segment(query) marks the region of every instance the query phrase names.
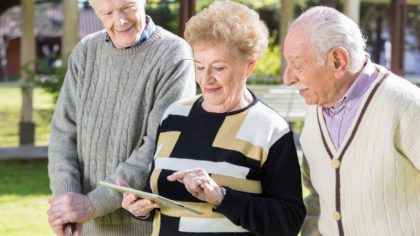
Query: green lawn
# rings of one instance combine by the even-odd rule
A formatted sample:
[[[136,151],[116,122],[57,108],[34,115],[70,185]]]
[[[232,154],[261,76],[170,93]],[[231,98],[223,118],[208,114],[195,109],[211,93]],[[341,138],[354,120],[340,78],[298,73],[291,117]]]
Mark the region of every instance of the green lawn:
[[[0,87],[0,147],[10,147],[17,146],[19,142],[18,134],[19,130],[19,125],[21,110],[21,98],[22,100],[20,89],[16,87]],[[53,105],[52,96],[41,89],[36,88],[34,91],[33,101],[34,111],[34,121],[36,126],[35,131],[35,145],[42,146],[48,144],[50,128],[50,122],[53,110]]]
[[[46,212],[49,206],[47,201],[51,194],[49,188],[49,183],[47,173],[47,160],[38,161],[0,161],[0,235],[5,236],[44,236],[53,235],[48,225]]]
[[[48,225],[46,212],[49,206],[47,200],[51,197],[47,172],[47,160],[43,161],[0,161],[0,236],[44,236],[53,235]],[[0,87],[0,147],[9,147],[18,146],[19,142],[18,134],[21,109],[21,96],[20,89],[16,87]],[[47,93],[40,89],[35,89],[33,98],[34,106],[34,121],[36,125],[36,130],[35,145],[47,145],[48,143],[50,128],[50,121],[53,110],[53,104],[51,96]]]

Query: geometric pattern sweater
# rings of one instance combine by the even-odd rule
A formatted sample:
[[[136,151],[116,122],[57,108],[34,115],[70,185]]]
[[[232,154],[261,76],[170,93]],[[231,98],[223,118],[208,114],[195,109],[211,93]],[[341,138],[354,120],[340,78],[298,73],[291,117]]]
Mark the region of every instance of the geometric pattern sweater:
[[[336,150],[327,130],[321,107],[309,106],[304,128],[300,139],[305,157],[303,163],[303,175],[304,183],[309,191],[309,196],[304,200],[308,211],[302,230],[302,235],[382,235],[420,235],[420,89],[406,80],[391,73],[382,67],[377,66],[377,77],[364,96],[361,106],[358,111],[340,148]]]
[[[213,113],[205,111],[202,107],[203,98],[199,96],[180,101],[170,106],[163,116],[159,130],[152,172],[149,181],[152,192],[183,203],[200,210],[205,214],[200,215],[162,206],[159,210],[154,211],[153,235],[170,236],[191,235],[296,235],[301,227],[305,213],[302,197],[300,170],[292,133],[289,129],[288,125],[280,115],[254,97],[254,102],[248,106],[237,111],[222,113]],[[199,200],[190,194],[181,183],[168,181],[167,176],[177,171],[199,167],[205,169],[217,184],[226,188],[227,192],[220,206],[215,211],[211,204]]]
[[[155,147],[155,137],[159,122],[165,109],[177,100],[195,95],[194,68],[192,61],[191,49],[185,41],[160,27],[157,27],[155,32],[144,42],[137,46],[126,49],[113,48],[110,43],[105,41],[106,33],[101,31],[88,36],[81,40],[74,49],[69,59],[68,69],[52,121],[48,168],[51,188],[54,195],[70,192],[86,194],[102,216],[83,225],[83,235],[151,235],[151,224],[134,220],[127,212],[121,209],[121,194],[98,185],[98,181],[115,182],[116,179],[122,179],[128,182],[131,187],[143,188],[146,182]]]

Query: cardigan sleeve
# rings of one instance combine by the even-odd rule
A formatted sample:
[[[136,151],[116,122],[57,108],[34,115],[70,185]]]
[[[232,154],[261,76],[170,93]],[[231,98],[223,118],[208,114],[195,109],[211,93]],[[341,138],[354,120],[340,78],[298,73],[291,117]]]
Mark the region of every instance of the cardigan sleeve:
[[[420,127],[420,89],[416,87],[409,87],[404,92],[404,98],[402,104],[397,108],[402,110],[398,113],[402,115],[396,119],[397,121],[395,132],[395,143],[398,150],[402,153],[413,163],[416,168],[420,171],[420,137],[419,133]]]
[[[78,72],[80,71],[80,54],[81,47],[80,42],[73,51],[69,59],[68,67],[60,93],[52,120],[51,127],[51,133],[48,151],[48,172],[50,180],[50,187],[54,195],[62,194],[68,192],[80,193],[81,189],[80,179],[81,175],[78,160],[76,135],[77,135],[76,123],[77,83]]]
[[[320,212],[319,196],[312,185],[311,181],[310,176],[309,166],[305,157],[303,157],[302,164],[302,175],[303,183],[304,187],[309,191],[308,196],[306,196],[304,200],[307,211],[307,214],[304,220],[301,231],[301,235],[308,236],[316,236],[321,235],[318,228],[318,224]]]
[[[263,176],[262,183],[263,193],[260,195],[251,194],[228,189],[222,202],[215,211],[223,214],[234,223],[248,229],[252,234],[259,235],[297,235],[303,221],[305,214],[305,209],[302,198],[301,179],[298,159],[292,133],[291,131],[278,140],[270,149],[266,163],[262,166]]]

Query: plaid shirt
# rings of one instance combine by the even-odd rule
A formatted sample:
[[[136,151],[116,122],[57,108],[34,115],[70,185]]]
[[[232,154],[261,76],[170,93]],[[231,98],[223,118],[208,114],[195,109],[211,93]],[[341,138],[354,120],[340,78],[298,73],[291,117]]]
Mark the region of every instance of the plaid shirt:
[[[156,26],[150,16],[146,15],[146,26],[142,32],[140,37],[139,41],[134,44],[134,45],[124,48],[125,49],[132,48],[137,46],[144,42],[155,32],[156,28]],[[105,41],[111,43],[112,46],[115,47],[109,35],[106,32],[106,36]]]

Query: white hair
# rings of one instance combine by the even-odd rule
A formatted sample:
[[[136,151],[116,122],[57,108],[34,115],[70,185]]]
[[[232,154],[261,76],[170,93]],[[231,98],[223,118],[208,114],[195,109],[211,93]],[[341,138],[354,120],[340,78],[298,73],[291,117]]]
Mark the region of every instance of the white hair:
[[[318,7],[313,7],[306,11],[289,25],[289,32],[298,26],[302,28],[311,45],[315,49],[314,51],[317,55],[318,63],[325,64],[327,54],[333,49],[339,47],[345,48],[348,52],[350,57],[348,71],[355,74],[364,64],[366,58],[366,54],[365,50],[366,46],[366,40],[357,24],[348,17],[333,8],[322,6],[316,6]]]

